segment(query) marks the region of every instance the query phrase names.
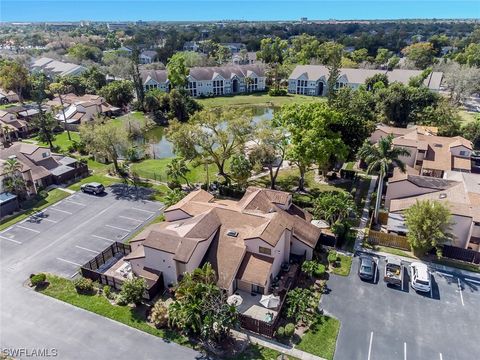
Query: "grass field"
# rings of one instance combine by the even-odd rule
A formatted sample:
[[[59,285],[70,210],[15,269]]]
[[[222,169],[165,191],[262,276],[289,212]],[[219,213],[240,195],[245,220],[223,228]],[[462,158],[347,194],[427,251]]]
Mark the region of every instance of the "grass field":
[[[0,231],[14,224],[47,207],[61,200],[70,195],[70,194],[62,190],[58,189],[54,189],[49,191],[47,197],[39,199],[37,198],[32,199],[22,206],[25,208],[24,212],[17,214],[12,217],[8,217],[0,221]]]
[[[463,121],[462,125],[463,124],[466,124],[470,122],[473,122],[476,118],[476,117],[480,116],[479,114],[473,112],[469,112],[464,110],[462,110],[458,112]]]
[[[78,132],[76,132],[70,131],[71,140],[69,140],[68,135],[69,134],[65,131],[56,135],[53,144],[56,149],[55,151],[65,153],[63,152],[68,152],[69,147],[75,142],[79,142],[80,141],[80,137]],[[37,138],[33,138],[32,140],[37,141],[37,144],[43,146],[47,146],[48,148],[48,143],[40,142],[39,142]]]
[[[329,360],[333,360],[336,344],[336,342],[340,326],[340,322],[336,319],[325,316],[318,316],[316,321],[302,337],[300,343],[295,347],[298,349]]]
[[[125,306],[112,305],[104,296],[98,295],[88,295],[78,294],[72,281],[53,275],[47,275],[48,287],[38,291],[43,294],[105,317],[152,335],[162,338],[166,341],[171,341],[189,347],[195,347],[195,345],[186,337],[175,331],[164,329],[158,329],[150,325],[146,322],[145,309]],[[250,345],[244,352],[233,358],[233,360],[245,360],[249,359],[262,360],[276,360],[280,354],[278,351],[256,345]],[[289,357],[288,359],[294,360],[294,358]]]
[[[242,95],[238,95],[227,97],[218,97],[202,99],[197,99],[198,102],[205,107],[235,106],[259,106],[278,107],[284,105],[284,104],[295,103],[318,102],[325,101],[325,98],[321,98],[317,97],[300,95],[275,96],[271,96],[265,93],[252,93],[254,94]]]
[[[348,276],[350,272],[352,263],[352,257],[341,254],[337,254],[338,258],[340,258],[340,266],[338,267],[333,267],[332,269],[332,273],[343,276]]]

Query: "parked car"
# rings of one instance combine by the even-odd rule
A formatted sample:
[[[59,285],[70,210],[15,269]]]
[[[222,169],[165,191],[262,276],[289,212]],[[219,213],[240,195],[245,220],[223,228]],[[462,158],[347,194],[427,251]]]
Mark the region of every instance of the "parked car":
[[[403,266],[401,260],[397,258],[387,258],[385,268],[384,281],[388,284],[396,286],[402,286],[403,282]]]
[[[376,270],[376,265],[372,257],[368,256],[360,256],[360,260],[359,264],[358,273],[359,277],[363,280],[373,280]]]
[[[417,291],[422,292],[430,292],[431,288],[431,277],[427,265],[417,262],[413,262],[410,266],[411,287]]]
[[[94,182],[90,183],[87,183],[82,185],[81,187],[81,191],[85,193],[89,193],[97,195],[103,193],[105,190],[104,186],[102,184]]]

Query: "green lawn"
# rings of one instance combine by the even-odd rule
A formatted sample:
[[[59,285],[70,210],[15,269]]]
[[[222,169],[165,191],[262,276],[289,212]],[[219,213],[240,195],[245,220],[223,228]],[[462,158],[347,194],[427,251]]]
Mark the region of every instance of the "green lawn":
[[[325,98],[316,97],[310,96],[298,95],[276,96],[271,96],[266,93],[253,93],[255,94],[242,95],[238,95],[227,97],[215,97],[203,99],[197,99],[198,102],[205,107],[237,106],[260,106],[277,107],[291,103],[301,103],[325,101]]]
[[[80,137],[78,132],[70,131],[71,140],[68,139],[68,134],[66,131],[61,133],[56,134],[55,139],[53,142],[54,147],[57,147],[56,151],[64,153],[64,152],[68,152],[68,148],[75,142],[80,142]],[[48,143],[40,142],[37,137],[36,137],[23,141],[29,143],[35,142],[39,145],[48,147],[49,145]]]
[[[169,180],[166,173],[167,165],[171,162],[172,158],[164,158],[160,159],[149,159],[138,162],[131,165],[132,168],[140,177],[154,180],[162,182],[168,182]],[[204,165],[194,167],[189,164],[190,171],[187,175],[187,179],[192,183],[203,183],[207,181],[207,173]],[[216,180],[218,171],[217,167],[213,164],[209,164],[209,176],[210,182]],[[228,170],[229,163],[227,160],[226,169]],[[180,179],[183,184],[185,182]]]
[[[230,359],[232,360],[276,360],[281,353],[275,350],[258,345],[251,344],[244,352]],[[293,360],[296,358],[291,357],[286,357],[286,359]]]
[[[302,337],[300,343],[295,347],[298,349],[329,360],[332,360],[334,356],[337,338],[340,326],[340,322],[336,319],[325,316],[318,316],[317,320]]]
[[[11,103],[7,104],[1,104],[0,106],[0,110],[2,110],[7,109],[11,107],[18,106],[21,104],[19,103]]]
[[[475,120],[478,116],[478,114],[476,113],[463,110],[462,110],[458,112],[463,121],[462,124],[466,124]]]
[[[374,251],[383,252],[398,256],[400,256],[415,259],[419,259],[411,252],[395,248],[379,245],[373,245],[366,242],[364,242],[363,247],[370,249]]]
[[[113,123],[119,125],[119,126],[123,124],[128,123],[128,121],[133,121],[150,122],[150,119],[142,112],[141,112],[134,111],[119,117],[109,120]]]
[[[72,281],[53,275],[48,274],[47,280],[50,284],[44,289],[39,290],[41,293],[83,309],[114,320],[139,330],[164,339],[167,341],[172,341],[187,347],[194,347],[187,337],[179,334],[175,331],[154,328],[146,322],[145,313],[144,309],[139,310],[126,306],[112,305],[104,296],[98,295],[86,295],[78,294],[75,289]],[[271,349],[256,345],[251,345],[242,353],[232,359],[239,360],[253,359],[260,360],[276,360],[280,353]]]
[[[337,253],[338,258],[340,258],[340,265],[341,266],[332,268],[332,273],[337,274],[335,275],[347,276],[349,275],[352,263],[352,257]]]
[[[112,305],[104,296],[94,295],[82,295],[77,293],[75,289],[72,281],[53,275],[48,275],[47,279],[50,284],[47,288],[40,290],[41,293],[73,305],[86,310],[122,323],[129,326],[156,336],[187,346],[192,346],[187,338],[173,331],[154,328],[146,323],[145,314],[145,310],[139,311],[128,306],[122,306]]]
[[[54,189],[49,191],[47,197],[39,199],[38,197],[33,199],[22,205],[25,209],[24,212],[18,214],[1,220],[0,223],[0,231],[28,217],[32,214],[41,210],[46,207],[51,205],[61,200],[70,195],[70,194],[62,190],[58,189]]]

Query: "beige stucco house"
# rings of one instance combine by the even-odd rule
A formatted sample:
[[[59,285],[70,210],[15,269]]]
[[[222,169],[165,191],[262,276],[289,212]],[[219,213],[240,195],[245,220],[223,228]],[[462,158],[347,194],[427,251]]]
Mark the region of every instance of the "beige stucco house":
[[[295,255],[311,259],[313,252],[322,231],[310,223],[311,215],[292,204],[291,194],[279,191],[249,187],[241,200],[237,201],[216,199],[206,191],[200,190],[192,192],[179,202],[165,210],[165,222],[151,225],[131,241],[132,251],[125,259],[131,263],[133,272],[148,268],[163,272],[164,284],[175,284],[184,272],[190,272],[206,261],[210,262],[217,273],[219,286],[231,294],[237,289],[265,294],[269,292],[271,282],[280,271],[282,263],[287,262]]]

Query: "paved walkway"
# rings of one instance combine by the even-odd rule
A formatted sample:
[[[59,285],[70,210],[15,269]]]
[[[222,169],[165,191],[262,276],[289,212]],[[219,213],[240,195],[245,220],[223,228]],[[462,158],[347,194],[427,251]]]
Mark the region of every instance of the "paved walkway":
[[[250,332],[241,332],[232,330],[233,335],[239,338],[246,339],[250,341],[251,343],[260,345],[277,351],[289,356],[304,360],[325,360],[325,359],[311,354],[291,347],[266,338],[254,333]]]
[[[372,194],[375,188],[377,181],[377,176],[372,176],[371,179],[369,188],[364,206],[362,213],[361,220],[359,225],[354,247],[355,250],[360,250],[362,249],[361,245],[365,236],[365,227],[367,226],[369,219],[369,211],[371,199]]]

